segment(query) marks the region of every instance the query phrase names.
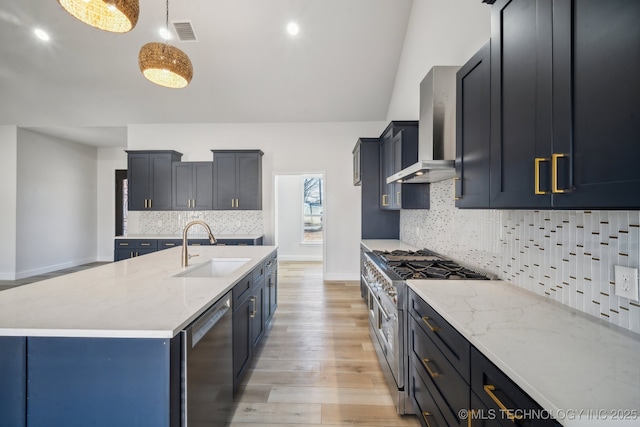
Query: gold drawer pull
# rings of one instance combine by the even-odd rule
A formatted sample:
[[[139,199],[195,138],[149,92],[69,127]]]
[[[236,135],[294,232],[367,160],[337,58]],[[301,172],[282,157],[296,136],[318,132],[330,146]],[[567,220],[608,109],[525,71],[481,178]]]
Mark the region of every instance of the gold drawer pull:
[[[455,201],[460,200],[461,197],[457,196],[456,189],[456,181],[461,181],[461,178],[457,176],[456,175],[453,179],[453,185],[454,183],[453,190],[453,200]]]
[[[429,374],[432,378],[438,378],[440,375],[440,373],[432,370],[430,369],[428,364],[431,362],[432,363],[430,359],[426,358],[422,358],[422,363],[425,368]]]
[[[568,157],[564,154],[558,153],[553,153],[552,156],[552,192],[555,194],[566,193],[566,190],[558,188],[558,158]]]
[[[432,414],[431,413],[427,411],[423,411],[422,414],[422,416],[424,420],[427,427],[437,426],[437,424],[434,424],[430,423],[428,418],[432,416]]]
[[[383,194],[385,195],[382,195],[382,206],[389,206],[388,200],[386,199],[388,199],[388,195],[387,194]]]
[[[534,189],[534,194],[539,195],[543,195],[548,193],[546,192],[541,190],[540,187],[540,163],[545,162],[550,160],[547,158],[535,158],[534,161],[534,182],[535,180]]]
[[[142,243],[139,245],[144,246],[150,246],[150,243]]]
[[[437,326],[434,326],[429,323],[430,318],[426,316],[425,315],[424,317],[422,317],[423,322],[425,323],[432,332],[437,332],[441,329]]]
[[[129,244],[130,243],[123,242],[119,242],[118,245],[121,246],[128,246]]]
[[[507,417],[510,421],[515,422],[515,420],[521,420],[523,417],[519,414],[514,414],[513,409],[508,409],[493,392],[495,390],[495,386],[487,384],[483,388],[485,392],[494,402],[500,408],[502,412],[507,414]]]

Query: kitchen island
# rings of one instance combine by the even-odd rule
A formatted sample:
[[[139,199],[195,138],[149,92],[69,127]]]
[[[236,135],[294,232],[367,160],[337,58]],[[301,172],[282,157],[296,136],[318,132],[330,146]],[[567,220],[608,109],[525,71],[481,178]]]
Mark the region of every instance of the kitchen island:
[[[187,270],[181,266],[181,248],[169,249],[0,292],[0,425],[131,426],[178,426],[180,422],[180,332],[277,251],[274,246],[190,246],[191,269],[213,258],[246,259],[245,263],[223,277],[175,277]]]

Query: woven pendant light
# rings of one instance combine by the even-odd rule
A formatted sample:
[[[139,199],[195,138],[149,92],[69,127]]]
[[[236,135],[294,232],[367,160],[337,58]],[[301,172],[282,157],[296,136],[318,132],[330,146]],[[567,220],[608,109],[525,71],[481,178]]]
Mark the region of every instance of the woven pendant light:
[[[185,88],[190,82],[193,75],[193,69],[192,64],[188,56],[181,50],[166,43],[151,42],[144,45],[139,52],[139,67],[144,76],[153,83],[170,88]],[[168,35],[169,9],[169,0],[166,0],[166,29]]]
[[[152,82],[165,87],[174,88],[183,88],[189,84],[193,75],[193,70],[191,62],[189,58],[184,52],[177,48],[166,43],[151,42],[144,45],[141,49],[139,55],[139,63],[140,69],[145,77]]]
[[[137,23],[139,14],[139,0],[58,0],[58,2],[66,11],[79,20],[87,24],[102,30],[118,33],[122,33],[127,32],[133,29]]]

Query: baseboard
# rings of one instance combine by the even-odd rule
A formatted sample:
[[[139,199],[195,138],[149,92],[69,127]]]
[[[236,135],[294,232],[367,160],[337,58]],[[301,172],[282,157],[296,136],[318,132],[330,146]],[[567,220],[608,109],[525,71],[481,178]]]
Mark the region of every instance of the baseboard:
[[[54,265],[47,266],[34,269],[16,272],[14,279],[7,279],[10,280],[17,280],[48,273],[68,268],[70,268],[97,261],[96,257],[80,260],[76,260]]]
[[[16,277],[14,273],[0,273],[0,280],[3,280],[12,281],[16,280]]]

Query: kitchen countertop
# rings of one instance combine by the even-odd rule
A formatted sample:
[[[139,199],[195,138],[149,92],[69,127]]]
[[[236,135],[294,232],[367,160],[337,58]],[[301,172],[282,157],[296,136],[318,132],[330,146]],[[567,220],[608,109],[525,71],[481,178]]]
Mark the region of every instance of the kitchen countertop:
[[[384,251],[403,250],[412,251],[416,251],[420,249],[400,241],[396,239],[361,239],[361,244],[365,246],[369,251],[377,250]]]
[[[251,258],[248,262],[226,277],[212,278],[172,277],[186,269],[181,266],[181,247],[172,248],[46,280],[5,290],[0,293],[0,336],[108,337],[127,338],[171,338],[195,319],[228,291],[258,264],[278,249],[274,246],[194,246],[189,248],[189,255],[200,255],[191,259],[189,269],[212,258]]]
[[[564,426],[607,425],[640,426],[640,336],[503,281],[479,281],[409,280],[408,285],[478,349]],[[627,415],[623,421],[614,419],[617,414]]]
[[[166,234],[150,235],[152,234],[130,234],[125,236],[115,236],[115,239],[177,239],[182,240],[183,237],[182,234],[178,235]],[[214,234],[215,239],[257,239],[265,236],[262,234]],[[208,234],[189,234],[189,239],[208,239]]]

